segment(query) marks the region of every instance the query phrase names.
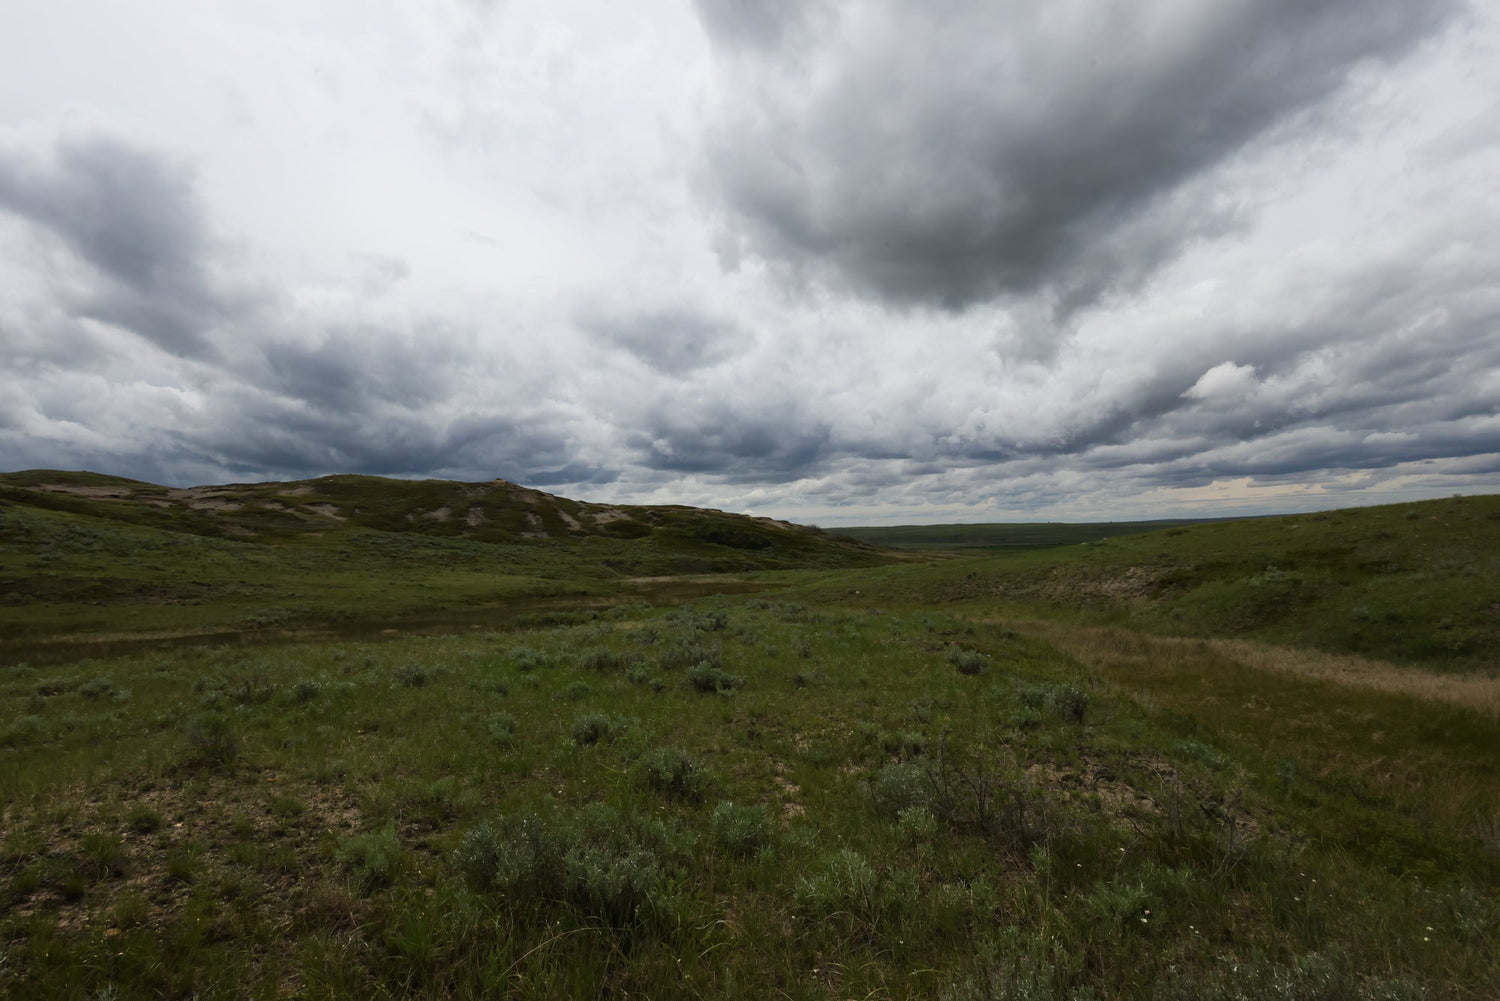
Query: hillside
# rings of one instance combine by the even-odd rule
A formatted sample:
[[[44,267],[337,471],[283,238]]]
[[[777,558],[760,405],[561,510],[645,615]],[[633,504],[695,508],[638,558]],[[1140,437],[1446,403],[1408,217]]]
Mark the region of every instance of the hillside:
[[[0,501],[206,536],[282,540],[359,528],[502,544],[528,539],[605,537],[619,539],[657,538],[681,549],[722,556],[727,549],[761,554],[774,560],[806,557],[815,563],[831,554],[847,554],[863,548],[830,540],[819,530],[780,521],[679,506],[602,505],[571,500],[498,479],[484,484],[337,474],[312,480],[172,488],[94,473],[35,470],[0,474]]]
[[[830,533],[849,537],[888,549],[928,553],[957,552],[973,555],[982,550],[1005,551],[1050,548],[1204,523],[1221,519],[1167,519],[1135,522],[1089,522],[987,523],[851,527],[829,528]]]
[[[481,624],[546,606],[549,599],[591,597],[604,604],[663,592],[732,591],[745,584],[730,579],[704,584],[661,578],[871,565],[884,557],[866,544],[784,522],[679,506],[611,506],[574,501],[500,480],[484,483],[397,480],[363,476],[333,476],[307,481],[173,488],[97,474],[42,470],[0,475],[0,633],[6,661],[22,660],[96,641],[112,643],[131,635],[211,636],[315,626],[353,633],[392,626],[451,625],[467,618]]]
[[[1069,621],[1127,626],[1167,635],[1244,637],[1446,668],[1495,668],[1500,647],[1500,496],[1475,496],[1307,514],[1193,524],[1054,548],[938,563],[901,572],[886,570],[859,576],[859,602],[895,600],[1002,607]]]

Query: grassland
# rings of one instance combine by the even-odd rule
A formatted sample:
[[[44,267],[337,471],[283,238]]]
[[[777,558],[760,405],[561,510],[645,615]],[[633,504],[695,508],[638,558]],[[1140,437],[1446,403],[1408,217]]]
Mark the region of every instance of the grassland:
[[[578,515],[550,538],[478,538],[447,521],[436,535],[391,502],[383,526],[305,521],[273,532],[239,508],[234,532],[209,516],[147,504],[14,485],[0,506],[0,558],[9,598],[0,689],[0,990],[13,997],[824,997],[1300,999],[1490,998],[1500,977],[1500,719],[1494,642],[1500,498],[1482,498],[1183,528],[1067,548],[958,560],[899,560],[810,533],[754,549],[706,541],[709,530],[775,528],[680,510],[668,531],[612,538]],[[455,491],[431,484],[416,510]]]
[[[963,553],[974,556],[976,550],[1008,551],[1049,548],[1107,540],[1116,537],[1207,523],[1203,518],[1125,522],[1069,523],[1065,522],[952,524],[832,528],[827,530],[832,534],[853,538],[890,550],[931,553]]]

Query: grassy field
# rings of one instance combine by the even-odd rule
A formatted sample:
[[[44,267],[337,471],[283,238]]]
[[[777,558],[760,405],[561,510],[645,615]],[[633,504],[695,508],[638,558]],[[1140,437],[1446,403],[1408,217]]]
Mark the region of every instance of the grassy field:
[[[883,548],[902,551],[935,553],[960,552],[971,554],[975,550],[1007,551],[1048,548],[1106,540],[1115,537],[1207,523],[1199,518],[1130,522],[1070,523],[1059,522],[1037,523],[1001,523],[830,528],[828,533],[857,539]]]
[[[1500,688],[1494,649],[1500,498],[1481,498],[1183,528],[1052,550],[957,560],[897,560],[809,533],[779,551],[705,541],[712,527],[759,528],[717,514],[674,537],[611,538],[581,527],[534,540],[424,534],[391,507],[387,526],[321,525],[247,536],[166,508],[68,509],[13,492],[0,505],[0,566],[8,596],[0,693],[0,991],[11,997],[822,997],[1339,999],[1492,998],[1500,972]],[[673,574],[672,560],[714,560],[727,567]]]

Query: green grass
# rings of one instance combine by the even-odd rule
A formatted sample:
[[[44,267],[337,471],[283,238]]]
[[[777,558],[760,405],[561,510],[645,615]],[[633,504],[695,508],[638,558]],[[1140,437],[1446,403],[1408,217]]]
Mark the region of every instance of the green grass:
[[[84,652],[121,653],[134,641],[227,640],[262,634],[370,635],[398,621],[408,629],[488,628],[515,617],[588,602],[600,608],[645,597],[656,599],[759,586],[754,575],[791,567],[871,565],[884,559],[870,548],[779,523],[680,508],[602,508],[502,485],[332,477],[299,483],[207,488],[192,496],[133,481],[42,471],[0,477],[0,662],[52,660]],[[700,586],[689,575],[736,576]],[[119,491],[118,498],[65,491]],[[625,521],[648,527],[621,534]],[[425,516],[446,510],[441,522]]]
[[[830,534],[848,537],[887,549],[915,552],[951,553],[959,551],[972,556],[976,550],[1012,551],[1050,548],[1105,540],[1128,535],[1210,523],[1213,519],[1168,519],[1155,521],[1075,523],[1058,522],[1038,523],[997,523],[855,527],[832,528],[827,530]]]
[[[72,512],[7,507],[5,568],[46,555],[125,570],[124,538],[184,547],[142,557],[184,570],[199,555],[198,581],[261,584],[260,607],[307,608],[295,629],[269,625],[226,639],[185,636],[172,647],[0,669],[0,995],[20,997],[471,997],[504,996],[1092,998],[1489,998],[1500,979],[1500,713],[1402,685],[1306,669],[1332,641],[1303,604],[1244,627],[1229,606],[1185,625],[1168,612],[1209,587],[1265,588],[1266,563],[1360,588],[1387,574],[1365,565],[1377,557],[1400,565],[1413,607],[1436,606],[1475,586],[1462,567],[1493,557],[1491,498],[1224,525],[993,559],[761,572],[759,596],[580,592],[491,598],[496,621],[433,621],[433,633],[345,634],[314,592],[341,583],[412,617],[447,611],[487,572],[465,561],[502,544],[426,536],[389,561],[341,538],[366,581],[318,553],[316,537],[272,543],[193,536]],[[1451,662],[1412,657],[1392,676],[1487,683],[1482,655]],[[592,542],[555,539],[535,547],[568,586]],[[95,607],[100,629],[123,631],[148,605],[120,595]],[[37,544],[37,526],[97,531],[100,551]],[[236,554],[274,551],[256,571],[231,575]],[[234,606],[217,590],[199,609],[216,615]]]
[[[1500,632],[1500,496],[1482,496],[1282,517],[1206,523],[1076,545],[972,560],[934,562],[919,570],[876,570],[816,580],[805,594],[817,600],[975,605],[1080,622],[1116,624],[1163,634],[1186,636],[1238,636],[1451,670],[1490,669]]]

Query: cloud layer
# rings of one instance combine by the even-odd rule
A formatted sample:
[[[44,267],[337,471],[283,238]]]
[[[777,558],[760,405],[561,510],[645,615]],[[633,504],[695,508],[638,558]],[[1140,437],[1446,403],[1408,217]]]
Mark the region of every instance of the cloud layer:
[[[19,84],[0,109],[0,467],[82,467],[176,483],[356,472],[516,479],[587,498],[695,503],[831,522],[1068,518],[1269,510],[1500,488],[1500,288],[1488,243],[1500,222],[1497,17],[1456,3],[968,4],[709,2],[694,9],[550,4],[467,5],[366,15],[334,5],[232,25],[149,6],[103,14],[110,51],[71,31],[67,4],[29,13],[0,49]]]

